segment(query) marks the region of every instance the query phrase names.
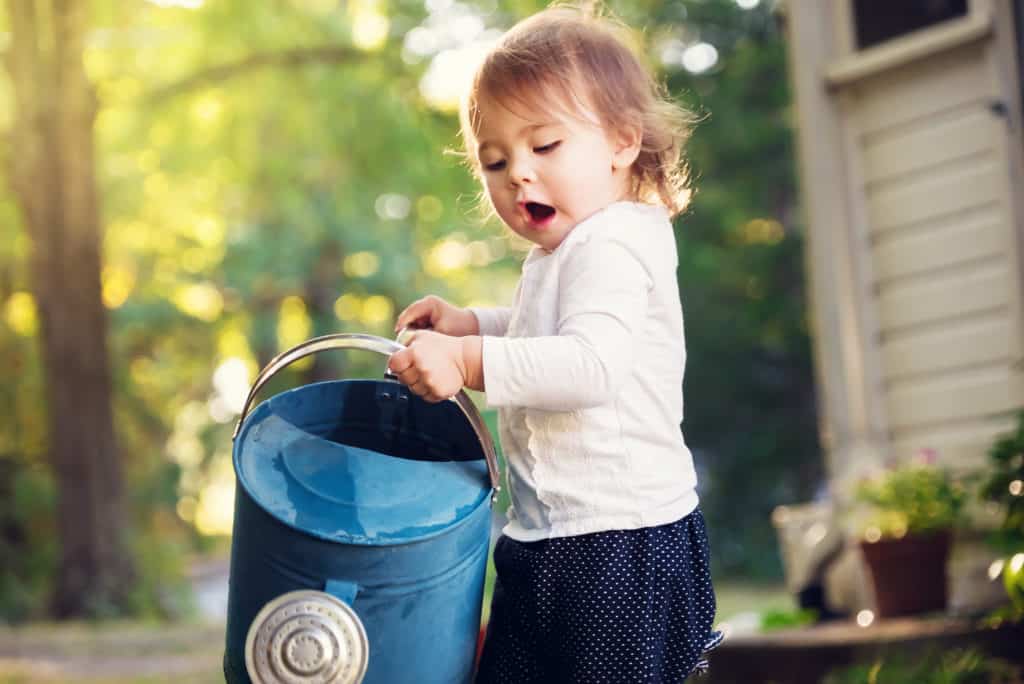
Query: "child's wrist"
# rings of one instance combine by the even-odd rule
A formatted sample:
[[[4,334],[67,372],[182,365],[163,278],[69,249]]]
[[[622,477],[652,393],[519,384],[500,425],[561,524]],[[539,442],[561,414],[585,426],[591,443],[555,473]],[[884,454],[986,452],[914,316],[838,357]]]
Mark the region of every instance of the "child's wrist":
[[[477,316],[470,308],[463,308],[462,310],[464,314],[466,335],[480,335],[480,324]]]
[[[482,360],[482,337],[475,335],[470,335],[460,338],[464,381],[464,386],[474,390],[484,391],[484,382]]]

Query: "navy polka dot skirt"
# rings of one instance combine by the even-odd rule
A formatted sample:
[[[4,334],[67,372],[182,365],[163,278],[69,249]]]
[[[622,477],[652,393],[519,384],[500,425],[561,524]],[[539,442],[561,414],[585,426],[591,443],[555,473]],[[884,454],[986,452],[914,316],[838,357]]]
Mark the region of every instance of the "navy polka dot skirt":
[[[581,683],[677,683],[707,668],[706,654],[721,642],[722,635],[712,629],[716,606],[709,568],[709,550],[704,520],[699,509],[677,522],[650,528],[610,531],[524,543],[501,535],[493,552],[497,575],[490,617],[476,680],[478,684]]]

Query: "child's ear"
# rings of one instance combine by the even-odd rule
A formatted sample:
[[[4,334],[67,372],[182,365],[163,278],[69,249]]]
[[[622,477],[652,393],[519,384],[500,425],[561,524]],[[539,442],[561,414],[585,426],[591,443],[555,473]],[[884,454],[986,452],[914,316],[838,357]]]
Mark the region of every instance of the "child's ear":
[[[640,153],[642,142],[642,129],[638,126],[629,125],[620,130],[613,140],[614,152],[612,163],[613,169],[622,169],[630,167],[636,160]]]

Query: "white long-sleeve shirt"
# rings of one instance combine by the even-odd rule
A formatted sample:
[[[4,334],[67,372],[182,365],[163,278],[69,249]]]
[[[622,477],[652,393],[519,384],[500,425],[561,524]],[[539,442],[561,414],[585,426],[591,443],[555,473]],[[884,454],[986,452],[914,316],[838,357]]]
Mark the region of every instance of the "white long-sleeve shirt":
[[[579,223],[552,253],[535,246],[526,259],[511,308],[471,308],[480,323],[485,390],[487,405],[499,408],[499,433],[508,470],[507,479],[512,505],[505,535],[523,541],[660,525],[682,518],[697,507],[696,473],[680,427],[683,416],[682,386],[685,357],[683,321],[676,277],[677,255],[672,226],[663,207],[619,201]]]

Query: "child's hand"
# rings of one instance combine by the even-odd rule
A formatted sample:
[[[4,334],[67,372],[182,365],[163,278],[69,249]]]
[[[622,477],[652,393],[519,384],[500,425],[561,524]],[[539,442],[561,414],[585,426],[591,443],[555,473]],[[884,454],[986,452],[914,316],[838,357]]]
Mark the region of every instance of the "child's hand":
[[[388,366],[401,382],[409,387],[413,393],[432,403],[446,399],[458,393],[466,383],[466,371],[463,359],[463,344],[460,339],[428,330],[419,330],[410,334],[406,349],[394,353],[390,358]]]
[[[456,337],[479,334],[479,325],[475,315],[467,309],[457,307],[434,295],[430,295],[415,302],[402,311],[398,317],[395,326],[395,333],[403,328],[430,328],[437,332]]]

